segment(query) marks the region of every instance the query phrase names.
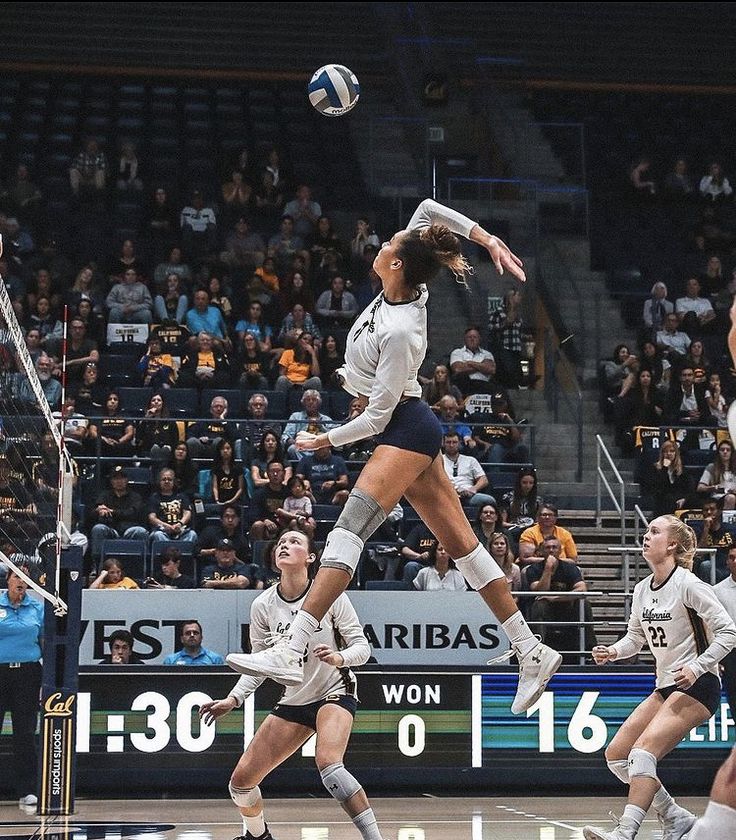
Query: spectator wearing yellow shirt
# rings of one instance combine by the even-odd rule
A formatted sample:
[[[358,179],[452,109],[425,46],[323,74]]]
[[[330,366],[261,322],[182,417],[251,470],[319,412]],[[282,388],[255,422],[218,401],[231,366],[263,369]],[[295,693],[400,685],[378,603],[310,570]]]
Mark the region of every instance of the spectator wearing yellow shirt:
[[[558,516],[558,510],[556,505],[546,503],[540,506],[536,524],[524,530],[519,538],[519,544],[529,543],[539,547],[547,537],[554,537],[560,541],[561,549],[561,555],[563,559],[573,560],[577,559],[578,551],[573,536],[568,530],[556,524]]]
[[[307,332],[302,332],[296,339],[295,347],[284,350],[279,360],[279,367],[280,375],[275,384],[275,391],[287,392],[294,386],[306,389],[322,390],[322,385],[320,377],[320,368],[312,334]]]
[[[138,584],[131,578],[125,576],[121,562],[114,558],[108,558],[103,562],[101,571],[97,578],[90,585],[89,589],[139,589]]]

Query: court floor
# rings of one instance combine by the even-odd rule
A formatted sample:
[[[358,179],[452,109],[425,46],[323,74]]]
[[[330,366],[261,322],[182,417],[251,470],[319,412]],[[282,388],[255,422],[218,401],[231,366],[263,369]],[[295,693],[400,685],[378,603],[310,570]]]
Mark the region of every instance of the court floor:
[[[602,826],[612,826],[608,812],[621,813],[625,804],[622,798],[565,797],[451,798],[421,797],[374,799],[373,804],[385,840],[582,840],[582,827],[589,823]],[[237,813],[229,800],[78,800],[74,817],[42,819],[24,812],[17,804],[0,803],[0,840],[182,840],[230,840],[242,832]],[[326,799],[273,799],[266,802],[266,817],[274,840],[360,840],[360,835],[336,804]],[[637,840],[659,840],[661,833],[657,819],[647,819]],[[696,797],[677,800],[698,814],[703,812],[707,799]]]

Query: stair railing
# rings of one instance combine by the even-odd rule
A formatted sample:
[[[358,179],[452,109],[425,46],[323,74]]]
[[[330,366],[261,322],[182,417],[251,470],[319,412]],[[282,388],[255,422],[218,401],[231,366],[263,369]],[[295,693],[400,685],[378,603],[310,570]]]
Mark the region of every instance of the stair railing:
[[[602,524],[602,488],[604,487],[616,510],[620,517],[620,545],[626,545],[626,510],[625,483],[601,436],[596,434],[596,523],[599,528]],[[606,473],[606,467],[611,472],[611,482]],[[615,490],[611,483],[615,484]]]

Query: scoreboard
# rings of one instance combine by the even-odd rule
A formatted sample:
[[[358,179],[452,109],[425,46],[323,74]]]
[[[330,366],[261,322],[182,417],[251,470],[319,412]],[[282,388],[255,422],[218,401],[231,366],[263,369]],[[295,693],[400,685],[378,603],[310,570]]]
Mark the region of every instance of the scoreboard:
[[[491,673],[447,670],[376,670],[368,666],[357,673],[360,702],[345,763],[371,791],[441,790],[449,794],[481,789],[487,793],[534,787],[537,792],[609,788],[620,792],[620,785],[605,768],[603,749],[635,706],[654,689],[653,676],[648,668],[565,668],[553,678],[540,700],[525,715],[513,716],[510,710],[518,679],[514,669],[498,669]],[[82,669],[77,704],[77,764],[79,793],[125,788],[155,795],[165,792],[223,790],[233,766],[278,697],[279,687],[268,681],[242,707],[205,728],[197,715],[201,703],[226,696],[236,679],[232,672],[215,668],[101,667]],[[663,778],[675,787],[687,783],[689,791],[707,791],[715,771],[733,744],[736,730],[725,698],[718,712],[704,725],[693,730],[661,765]],[[314,737],[265,782],[265,790],[322,793],[314,768]],[[0,739],[0,762],[10,747],[6,729]]]

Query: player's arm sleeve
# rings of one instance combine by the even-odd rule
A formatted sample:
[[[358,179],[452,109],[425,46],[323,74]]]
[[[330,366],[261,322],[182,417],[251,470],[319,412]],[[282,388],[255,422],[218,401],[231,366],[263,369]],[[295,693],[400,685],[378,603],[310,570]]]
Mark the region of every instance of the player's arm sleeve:
[[[641,610],[638,593],[635,588],[630,618],[629,619],[626,635],[611,646],[616,652],[616,659],[627,659],[639,653],[646,643],[646,636],[639,617]]]
[[[251,648],[253,654],[265,649],[267,645],[265,640],[269,630],[266,613],[260,604],[254,603],[251,609],[250,634]],[[252,694],[263,682],[265,678],[248,675],[242,675],[227,696],[235,698],[238,708],[241,707],[246,698]]]
[[[467,239],[471,238],[470,233],[477,223],[464,215],[431,199],[425,199],[419,205],[412,216],[407,227],[410,230],[427,228],[433,224],[441,224],[449,228],[453,233],[461,235]]]
[[[707,671],[712,670],[736,645],[736,625],[718,599],[710,585],[696,578],[688,580],[684,597],[685,606],[693,610],[702,620],[712,637],[710,645],[694,660],[687,664],[697,679]]]
[[[343,593],[334,604],[333,613],[336,628],[345,643],[345,647],[339,651],[343,658],[345,667],[353,667],[361,665],[368,661],[371,653],[371,649],[363,630],[361,623],[353,606],[347,596]]]
[[[406,334],[389,333],[381,343],[380,354],[368,405],[363,413],[341,426],[332,429],[327,433],[331,446],[340,447],[372,436],[382,432],[388,424],[394,410],[407,386],[411,364],[411,346]]]

